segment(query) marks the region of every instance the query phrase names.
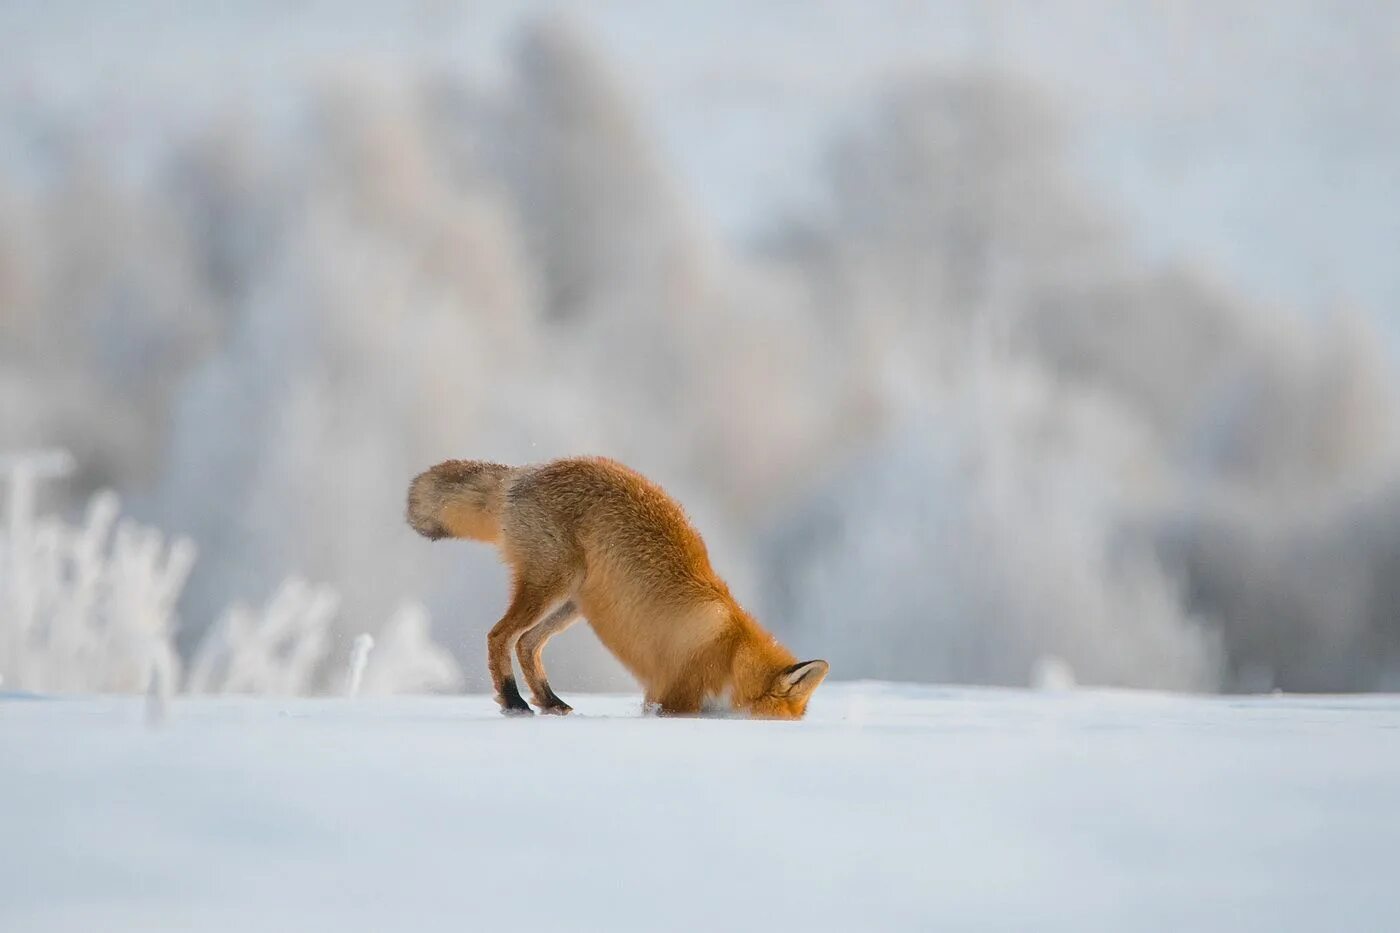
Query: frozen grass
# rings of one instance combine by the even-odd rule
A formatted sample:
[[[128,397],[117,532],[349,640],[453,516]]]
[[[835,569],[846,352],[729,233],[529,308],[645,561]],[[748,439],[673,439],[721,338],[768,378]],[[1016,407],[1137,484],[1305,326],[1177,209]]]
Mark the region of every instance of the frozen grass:
[[[162,730],[145,728],[140,700],[106,698],[0,702],[0,929],[26,931],[639,929],[1234,930],[1396,929],[1400,911],[1392,863],[1400,833],[1400,696],[1201,698],[1130,692],[937,689],[865,683],[825,685],[803,724],[641,718],[636,697],[570,695],[579,713],[566,719],[504,720],[485,697],[368,700],[177,699]]]

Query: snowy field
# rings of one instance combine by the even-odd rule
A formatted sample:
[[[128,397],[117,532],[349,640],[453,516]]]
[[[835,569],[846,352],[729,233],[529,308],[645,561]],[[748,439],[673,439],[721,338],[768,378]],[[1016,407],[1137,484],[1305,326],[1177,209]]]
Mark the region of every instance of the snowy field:
[[[254,931],[911,929],[976,930],[1396,930],[1400,921],[1400,696],[1210,698],[1109,691],[1055,693],[863,684],[824,685],[803,724],[641,718],[636,697],[570,695],[578,712],[568,719],[503,720],[486,697],[350,700],[180,699],[161,728],[148,727],[141,699],[7,699],[0,701],[0,931],[225,930]]]

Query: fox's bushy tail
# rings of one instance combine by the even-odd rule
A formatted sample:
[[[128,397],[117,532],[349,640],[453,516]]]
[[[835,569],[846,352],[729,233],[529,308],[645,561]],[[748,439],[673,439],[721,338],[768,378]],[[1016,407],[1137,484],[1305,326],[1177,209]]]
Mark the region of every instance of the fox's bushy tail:
[[[411,483],[408,492],[406,514],[408,524],[421,534],[433,540],[449,537],[494,542],[501,538],[501,518],[507,483],[514,471],[511,467],[482,461],[450,460],[439,464],[418,475]]]

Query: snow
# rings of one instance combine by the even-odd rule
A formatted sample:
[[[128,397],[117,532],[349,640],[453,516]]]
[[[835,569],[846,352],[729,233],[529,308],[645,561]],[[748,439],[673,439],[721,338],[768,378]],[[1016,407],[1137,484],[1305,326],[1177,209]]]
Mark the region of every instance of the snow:
[[[1230,930],[1396,929],[1400,924],[1400,891],[1392,872],[1400,831],[1400,695],[1211,697],[1078,689],[1050,692],[830,682],[820,688],[804,723],[647,719],[636,697],[569,694],[573,717],[504,720],[486,697],[285,700],[239,697],[177,697],[162,728],[147,728],[140,698],[8,699],[0,693],[0,930],[362,930],[637,929]]]

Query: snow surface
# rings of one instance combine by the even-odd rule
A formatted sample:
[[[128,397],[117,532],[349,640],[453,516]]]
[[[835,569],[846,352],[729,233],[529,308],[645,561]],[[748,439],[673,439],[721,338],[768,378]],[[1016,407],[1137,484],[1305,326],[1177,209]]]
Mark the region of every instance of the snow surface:
[[[1094,690],[1039,692],[858,683],[823,685],[804,723],[642,718],[637,697],[569,695],[578,712],[570,718],[503,719],[485,696],[354,700],[177,699],[164,728],[148,729],[140,698],[42,699],[0,695],[0,930],[599,930],[890,929],[991,930],[1400,930],[1400,695],[1205,697]]]

